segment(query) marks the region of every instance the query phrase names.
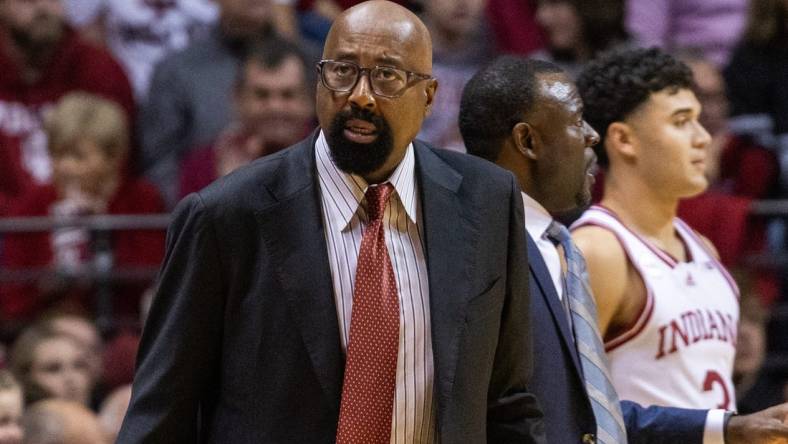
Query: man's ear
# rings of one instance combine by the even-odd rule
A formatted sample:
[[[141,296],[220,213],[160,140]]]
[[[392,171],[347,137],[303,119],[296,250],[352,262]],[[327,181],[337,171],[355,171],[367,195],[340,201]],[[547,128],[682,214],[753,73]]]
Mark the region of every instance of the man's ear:
[[[432,108],[437,91],[438,87],[438,79],[429,79],[427,83],[425,90],[426,99],[425,114],[425,118],[431,114]]]
[[[637,149],[638,143],[637,138],[633,131],[632,127],[628,124],[623,122],[613,122],[608,126],[605,138],[605,149],[609,157],[621,157],[625,159],[632,159],[637,157]]]
[[[537,160],[539,157],[539,148],[541,145],[538,136],[538,134],[531,125],[525,122],[519,122],[512,128],[511,137],[517,150],[526,157],[532,160]]]

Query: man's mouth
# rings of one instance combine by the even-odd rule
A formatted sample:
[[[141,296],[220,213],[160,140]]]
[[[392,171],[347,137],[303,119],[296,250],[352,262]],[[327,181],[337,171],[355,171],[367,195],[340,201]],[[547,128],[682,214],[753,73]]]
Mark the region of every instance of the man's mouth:
[[[357,143],[371,143],[378,137],[378,128],[372,123],[364,120],[356,119],[350,119],[345,124],[343,133],[346,138],[351,141]]]

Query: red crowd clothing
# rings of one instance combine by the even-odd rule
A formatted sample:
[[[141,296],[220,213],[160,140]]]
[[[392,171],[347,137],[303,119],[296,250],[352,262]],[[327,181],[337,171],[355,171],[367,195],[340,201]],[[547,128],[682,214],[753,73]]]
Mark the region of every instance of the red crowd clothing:
[[[0,286],[0,320],[29,320],[53,305],[90,313],[94,290],[90,284],[71,288],[55,296],[43,294],[37,283],[5,283]],[[130,231],[114,231],[111,238],[115,268],[158,266],[163,258],[165,235],[163,230],[134,230]],[[2,264],[3,269],[9,270],[51,266],[53,261],[50,232],[9,234],[4,240]],[[157,214],[165,211],[164,203],[153,185],[141,180],[127,180],[122,183],[109,203],[107,213],[112,215],[129,214]],[[52,185],[34,187],[17,200],[9,213],[13,216],[41,216],[48,215],[52,204],[58,201],[57,192]],[[121,316],[137,316],[140,296],[150,283],[121,283],[113,287],[115,313]]]
[[[526,55],[544,47],[545,41],[542,31],[535,18],[536,7],[534,1],[528,0],[489,0],[487,7],[487,12],[490,28],[495,35],[498,50],[503,53]]]
[[[216,167],[216,155],[214,145],[210,145],[205,147],[194,150],[187,155],[181,163],[180,169],[179,186],[179,199],[193,192],[199,191],[218,178]]]
[[[117,102],[128,113],[130,125],[133,129],[135,108],[132,90],[124,71],[108,52],[84,41],[72,30],[68,29],[55,51],[49,64],[43,69],[41,78],[31,85],[21,78],[21,69],[9,54],[9,37],[0,30],[0,64],[2,71],[0,78],[0,165],[0,218],[8,210],[10,201],[19,196],[19,190],[24,190],[35,184],[48,184],[50,170],[46,148],[46,139],[42,125],[42,115],[64,95],[74,91],[83,91],[99,95]]]

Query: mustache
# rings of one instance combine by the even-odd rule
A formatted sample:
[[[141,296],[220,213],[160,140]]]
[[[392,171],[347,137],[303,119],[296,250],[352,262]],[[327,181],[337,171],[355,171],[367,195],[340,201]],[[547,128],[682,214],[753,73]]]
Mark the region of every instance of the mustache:
[[[343,126],[350,120],[362,120],[371,123],[379,130],[384,127],[385,127],[386,123],[382,117],[377,115],[366,109],[358,108],[351,108],[348,110],[340,111],[335,117],[335,121]]]

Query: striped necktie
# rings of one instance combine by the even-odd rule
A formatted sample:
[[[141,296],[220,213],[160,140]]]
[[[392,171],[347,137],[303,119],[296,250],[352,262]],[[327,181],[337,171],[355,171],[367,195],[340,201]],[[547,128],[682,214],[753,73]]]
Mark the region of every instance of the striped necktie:
[[[566,290],[564,297],[568,297],[576,345],[579,353],[586,387],[597,424],[597,441],[604,444],[627,444],[626,431],[618,396],[611,382],[608,364],[598,327],[596,306],[589,286],[585,260],[571,239],[571,235],[565,226],[553,220],[547,231],[548,237],[563,247],[567,265],[565,278]]]

